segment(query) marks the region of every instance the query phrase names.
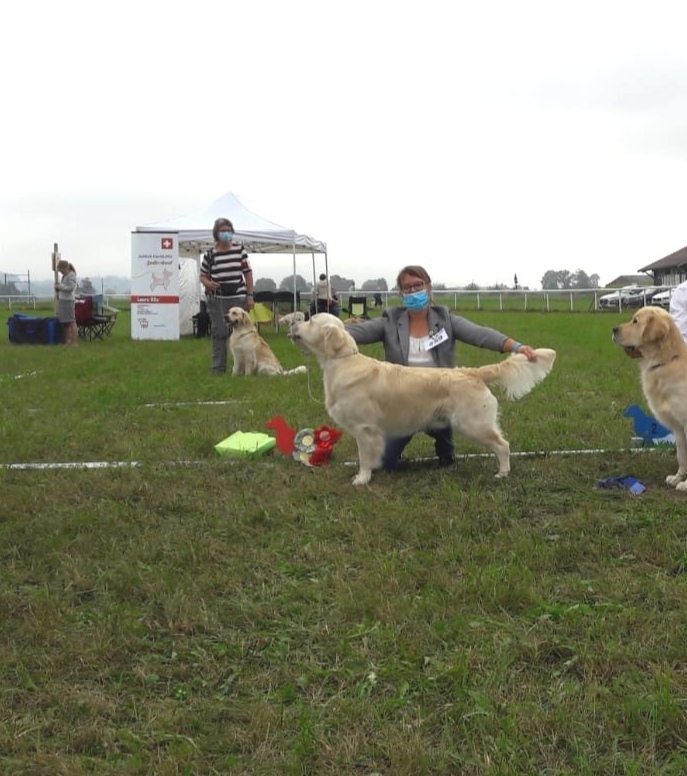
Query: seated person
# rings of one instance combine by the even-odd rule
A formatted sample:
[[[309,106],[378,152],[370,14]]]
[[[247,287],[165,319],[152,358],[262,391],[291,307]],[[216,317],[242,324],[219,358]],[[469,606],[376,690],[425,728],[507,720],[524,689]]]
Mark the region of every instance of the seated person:
[[[316,310],[315,307],[315,303],[311,303],[310,310],[311,314],[327,312],[338,317],[340,316],[340,307],[337,295],[333,293],[331,301],[327,302],[327,300],[317,300]]]
[[[316,285],[316,302],[311,303],[310,310],[311,314],[326,312],[339,317],[340,313],[340,306],[338,298],[335,292],[332,292],[326,276],[323,272],[319,277],[319,280]]]

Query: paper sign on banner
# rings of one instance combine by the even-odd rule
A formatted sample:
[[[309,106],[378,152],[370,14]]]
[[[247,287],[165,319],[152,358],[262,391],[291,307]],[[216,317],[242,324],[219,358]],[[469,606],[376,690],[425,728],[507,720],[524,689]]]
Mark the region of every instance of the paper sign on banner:
[[[179,275],[178,234],[152,232],[148,233],[133,232],[132,236],[131,339],[165,340],[179,340]]]

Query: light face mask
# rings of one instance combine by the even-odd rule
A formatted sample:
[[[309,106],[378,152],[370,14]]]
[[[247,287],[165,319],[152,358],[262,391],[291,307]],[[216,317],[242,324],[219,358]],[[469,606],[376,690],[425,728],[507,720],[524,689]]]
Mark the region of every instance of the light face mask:
[[[229,231],[220,231],[219,234],[219,240],[222,242],[230,242],[233,238],[233,233]]]
[[[403,303],[406,308],[413,311],[420,311],[428,305],[429,301],[429,296],[427,290],[422,290],[420,291],[408,294],[403,294]]]

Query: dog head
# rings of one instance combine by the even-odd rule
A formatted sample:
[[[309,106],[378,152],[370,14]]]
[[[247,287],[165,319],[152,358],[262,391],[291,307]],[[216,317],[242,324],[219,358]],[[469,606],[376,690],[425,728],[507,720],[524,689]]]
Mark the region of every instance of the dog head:
[[[243,328],[252,328],[253,325],[248,313],[242,307],[231,307],[224,316],[228,328],[230,332]]]
[[[306,321],[296,321],[291,325],[289,335],[294,343],[301,346],[318,357],[321,362],[354,354],[358,352],[357,346],[351,335],[346,331],[343,323],[339,318],[328,313],[318,313]]]
[[[638,310],[629,322],[614,327],[612,337],[614,343],[624,348],[626,353],[631,357],[638,358],[652,358],[667,353],[671,353],[684,349],[684,343],[671,314],[662,308],[654,306],[646,306]]]
[[[279,325],[289,325],[297,321],[305,321],[306,319],[305,313],[298,311],[290,313],[284,315],[279,318]]]

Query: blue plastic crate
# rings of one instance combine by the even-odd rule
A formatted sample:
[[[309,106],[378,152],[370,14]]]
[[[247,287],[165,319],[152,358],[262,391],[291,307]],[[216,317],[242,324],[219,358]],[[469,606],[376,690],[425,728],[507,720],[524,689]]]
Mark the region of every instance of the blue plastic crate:
[[[39,344],[52,345],[59,344],[61,340],[60,324],[57,317],[52,316],[48,317],[32,316],[22,313],[15,313],[7,319],[9,342],[16,344]]]

